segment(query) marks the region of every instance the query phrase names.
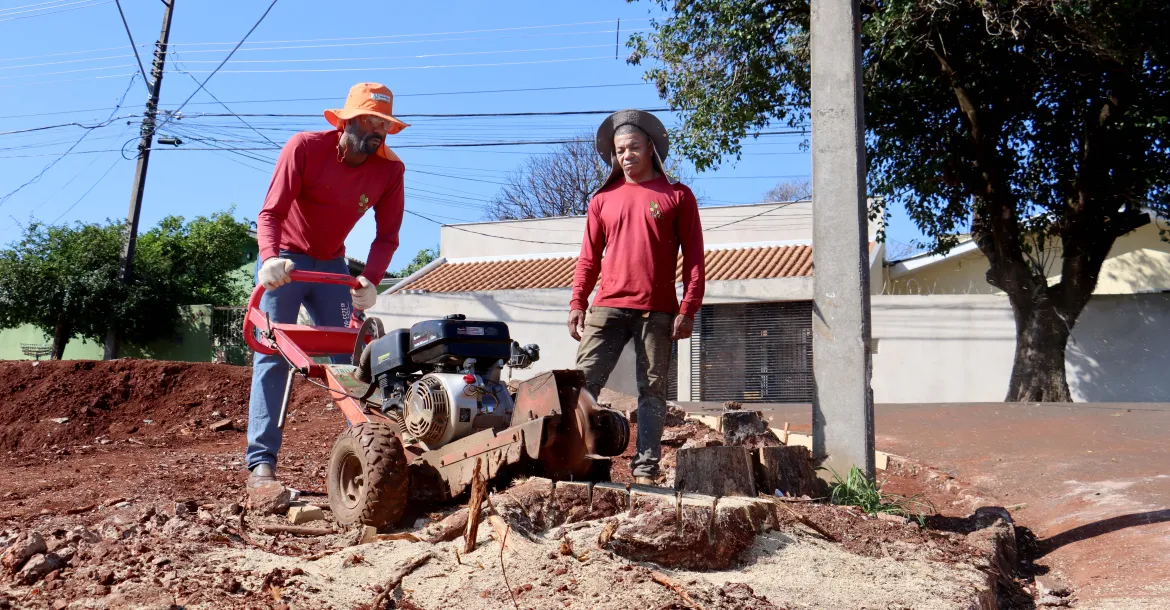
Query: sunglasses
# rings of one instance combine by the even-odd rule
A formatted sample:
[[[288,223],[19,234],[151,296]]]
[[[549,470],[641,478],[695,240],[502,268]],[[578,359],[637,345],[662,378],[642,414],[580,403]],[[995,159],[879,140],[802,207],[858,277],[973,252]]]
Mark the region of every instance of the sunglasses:
[[[372,130],[379,131],[388,132],[392,124],[388,120],[372,115],[362,115],[357,118],[364,126]]]

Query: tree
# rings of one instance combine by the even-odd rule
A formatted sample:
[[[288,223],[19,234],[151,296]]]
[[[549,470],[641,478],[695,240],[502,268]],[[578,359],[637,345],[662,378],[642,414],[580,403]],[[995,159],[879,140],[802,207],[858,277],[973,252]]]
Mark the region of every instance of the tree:
[[[493,220],[508,220],[579,215],[586,213],[590,197],[601,185],[610,172],[610,168],[603,161],[594,148],[592,134],[582,133],[572,142],[560,145],[549,154],[531,156],[515,171],[509,174],[504,185],[488,206],[487,217]]]
[[[508,175],[504,186],[488,205],[486,216],[489,220],[509,220],[586,215],[590,198],[602,185],[611,171],[594,148],[594,134],[586,132],[578,135],[573,141],[561,145],[548,154],[529,157],[517,170]],[[664,161],[667,172],[673,177],[687,183],[691,177],[673,156]],[[696,191],[696,197],[701,201],[702,197]]]
[[[405,278],[420,270],[438,258],[439,252],[439,245],[434,248],[426,248],[420,249],[412,261],[400,271],[394,274],[396,278]]]
[[[862,0],[862,32],[867,138],[871,189],[904,206],[934,252],[947,252],[967,228],[990,264],[987,281],[1007,294],[1016,320],[1016,350],[1007,401],[1069,401],[1064,354],[1069,335],[1095,287],[1102,264],[1116,238],[1150,221],[1148,210],[1164,214],[1170,209],[1170,58],[1170,4],[1160,0],[1117,2],[1082,0]],[[680,109],[684,125],[676,134],[678,149],[702,170],[741,152],[740,140],[768,125],[804,126],[809,104],[809,0],[655,0],[669,15],[648,36],[631,39],[631,63],[648,56],[661,62],[647,74],[672,106]]]
[[[124,226],[118,223],[53,226],[31,223],[19,241],[0,251],[0,329],[32,324],[53,338],[53,359],[60,359],[69,340],[77,335],[100,343],[111,324],[120,325],[127,340],[140,345],[173,334],[181,316],[180,307],[195,304],[229,305],[241,302],[247,295],[236,275],[241,274],[242,254],[249,240],[248,225],[232,218],[229,213],[218,213],[209,218],[199,217],[186,224],[181,217],[169,217],[139,237],[133,283],[126,287],[119,280],[119,262]]]
[[[812,197],[812,188],[811,179],[805,179],[789,180],[778,183],[765,194],[763,201],[770,202],[787,202],[807,200]]]

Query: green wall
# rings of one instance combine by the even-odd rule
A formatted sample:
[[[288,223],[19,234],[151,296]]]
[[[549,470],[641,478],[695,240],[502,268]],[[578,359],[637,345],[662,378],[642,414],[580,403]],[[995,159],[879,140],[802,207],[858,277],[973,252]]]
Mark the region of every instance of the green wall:
[[[127,345],[123,351],[124,357],[194,362],[206,362],[212,359],[211,323],[212,307],[199,305],[185,308],[180,324],[174,336],[168,339],[159,340],[145,346]],[[0,331],[0,360],[33,360],[21,352],[21,343],[38,344],[51,344],[51,337],[47,337],[38,329],[29,324],[18,328]],[[64,360],[100,360],[103,356],[103,344],[75,337],[65,347]]]

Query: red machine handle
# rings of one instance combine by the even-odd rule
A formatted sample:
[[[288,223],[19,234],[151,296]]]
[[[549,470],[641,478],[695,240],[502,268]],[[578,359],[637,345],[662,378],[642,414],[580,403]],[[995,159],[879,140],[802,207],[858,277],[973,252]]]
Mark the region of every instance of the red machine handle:
[[[252,311],[257,312],[261,318],[263,315],[259,308],[260,301],[265,291],[263,285],[257,284],[252,293],[244,316],[243,331],[245,340],[249,347],[258,353],[269,355],[276,353],[276,351],[260,342],[255,335],[255,324],[252,319]],[[294,270],[289,273],[292,282],[316,283],[348,286],[354,289],[361,288],[360,282],[355,278],[346,274],[338,274],[322,272],[302,271]],[[357,321],[351,317],[350,328],[358,328]]]

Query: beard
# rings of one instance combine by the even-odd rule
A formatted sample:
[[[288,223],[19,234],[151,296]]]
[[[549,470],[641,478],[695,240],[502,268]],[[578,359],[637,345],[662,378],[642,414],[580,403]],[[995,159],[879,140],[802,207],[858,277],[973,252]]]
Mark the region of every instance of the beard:
[[[347,148],[356,152],[369,155],[375,154],[381,146],[383,142],[382,136],[375,134],[370,134],[362,136],[347,129],[344,135]]]

